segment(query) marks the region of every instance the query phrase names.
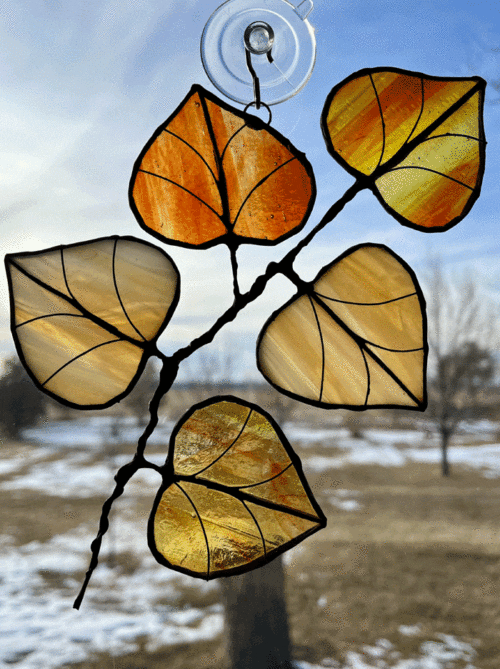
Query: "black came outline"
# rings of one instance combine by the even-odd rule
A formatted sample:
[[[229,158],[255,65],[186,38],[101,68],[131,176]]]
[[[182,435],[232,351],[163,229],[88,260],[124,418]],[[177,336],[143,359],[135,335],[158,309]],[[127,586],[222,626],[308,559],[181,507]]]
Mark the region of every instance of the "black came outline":
[[[198,84],[194,84],[189,92],[168,118],[155,131],[143,148],[134,164],[128,190],[129,205],[137,221],[142,229],[164,243],[184,248],[204,250],[219,244],[224,244],[231,248],[236,248],[241,244],[251,244],[263,246],[275,246],[301,231],[306,224],[313,209],[317,193],[316,184],[313,169],[305,154],[292,145],[290,141],[275,129],[267,124],[257,117],[239,110],[228,104]],[[221,199],[223,210],[221,221],[227,232],[214,239],[199,245],[183,242],[168,238],[148,227],[138,209],[133,196],[133,189],[143,158],[157,138],[162,134],[188,101],[194,94],[198,94],[201,102],[207,128],[214,150],[214,157],[219,170],[219,178],[216,183]],[[282,144],[292,155],[304,168],[310,180],[311,186],[311,194],[307,208],[301,222],[291,230],[275,240],[261,239],[240,236],[233,233],[231,224],[229,219],[227,190],[222,162],[225,153],[219,155],[215,141],[212,124],[206,105],[206,99],[244,121],[246,126],[257,131],[264,130]],[[231,137],[230,142],[239,131]]]
[[[447,77],[433,76],[417,72],[391,67],[379,67],[375,68],[365,68],[353,73],[333,88],[327,97],[321,116],[321,126],[323,137],[330,155],[349,173],[371,190],[385,210],[401,224],[412,229],[427,233],[437,233],[444,232],[455,226],[467,216],[480,194],[485,170],[486,152],[486,141],[484,129],[484,106],[486,81],[479,76],[465,77]],[[389,160],[376,168],[371,175],[365,175],[354,168],[335,150],[328,130],[327,121],[328,113],[335,96],[345,85],[358,78],[368,76],[373,83],[372,75],[380,72],[389,72],[421,78],[423,91],[423,80],[440,81],[475,81],[475,85],[452,105],[437,119],[418,135],[412,138],[416,126],[399,151]],[[394,210],[386,203],[375,184],[376,180],[389,172],[420,144],[449,117],[476,93],[479,93],[479,138],[472,138],[479,143],[479,167],[476,183],[461,214],[443,226],[430,228],[412,223]],[[373,84],[377,101],[378,94]],[[422,103],[419,120],[423,110]]]
[[[279,392],[291,398],[312,406],[328,410],[339,409],[346,409],[354,411],[364,411],[374,409],[394,409],[425,412],[428,403],[427,386],[427,367],[429,351],[429,347],[427,334],[428,328],[426,308],[426,301],[416,275],[412,268],[397,254],[384,244],[370,243],[361,243],[346,250],[332,262],[322,268],[314,279],[310,283],[302,282],[297,292],[281,307],[270,316],[262,328],[257,341],[256,352],[256,361],[257,367],[267,382]],[[259,351],[262,340],[271,324],[284,310],[301,297],[307,296],[314,301],[315,297],[314,285],[321,277],[335,265],[361,248],[379,248],[387,252],[400,263],[410,276],[415,287],[415,292],[409,296],[416,295],[420,305],[422,316],[423,344],[422,350],[424,354],[423,367],[423,399],[415,406],[405,406],[394,404],[358,405],[336,404],[329,404],[304,397],[282,388],[276,384],[266,375],[261,366],[259,356]],[[378,347],[363,340],[372,358],[373,351],[368,347]],[[368,381],[367,398],[369,397],[370,387],[370,378],[368,374]],[[329,308],[334,314],[334,307]]]
[[[314,497],[303,471],[302,464],[283,431],[273,417],[259,406],[231,395],[224,395],[210,398],[191,407],[178,422],[171,434],[168,458],[162,470],[163,482],[156,496],[148,522],[147,535],[149,548],[158,563],[181,573],[205,580],[210,580],[245,573],[268,563],[308,537],[326,526],[327,519]],[[227,494],[243,503],[248,502],[276,508],[280,505],[257,498],[251,499],[252,495],[246,492],[246,488],[242,491],[237,487],[224,486],[208,480],[197,478],[197,475],[176,475],[173,466],[173,457],[177,435],[184,425],[195,412],[206,407],[221,402],[227,402],[237,404],[261,415],[270,423],[295,468],[308,499],[317,516],[317,519],[305,513],[299,513],[280,507],[283,512],[309,519],[317,524],[285,545],[270,551],[264,547],[264,555],[244,565],[212,573],[202,574],[170,563],[157,549],[154,534],[154,523],[156,512],[164,493],[170,486],[183,481],[211,488]]]
[[[59,245],[38,251],[7,254],[4,259],[8,282],[10,309],[10,327],[17,353],[29,376],[37,388],[63,405],[73,408],[85,410],[105,409],[122,400],[133,388],[144,370],[148,360],[154,354],[156,347],[156,342],[167,326],[176,308],[180,298],[180,274],[173,260],[163,249],[148,241],[131,236],[114,235],[66,245]],[[162,323],[155,336],[149,341],[134,340],[90,313],[74,298],[63,297],[82,313],[82,317],[92,321],[104,329],[116,331],[110,333],[120,337],[119,341],[128,341],[144,351],[136,373],[125,390],[114,398],[103,404],[80,405],[65,399],[46,389],[34,375],[26,361],[17,333],[17,325],[15,321],[15,300],[10,267],[17,267],[16,259],[35,257],[51,252],[60,251],[62,258],[64,249],[81,247],[105,241],[115,241],[115,249],[118,241],[128,241],[142,244],[162,253],[165,258],[171,263],[177,278],[176,290],[172,302]],[[36,283],[51,293],[57,294],[55,290],[41,280],[35,280]],[[66,281],[66,271],[63,262],[63,273]]]

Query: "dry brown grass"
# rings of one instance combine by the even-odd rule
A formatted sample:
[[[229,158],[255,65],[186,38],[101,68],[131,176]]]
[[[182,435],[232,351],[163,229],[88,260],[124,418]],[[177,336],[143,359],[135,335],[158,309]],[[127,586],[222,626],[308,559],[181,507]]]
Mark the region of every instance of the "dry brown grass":
[[[328,527],[305,542],[295,551],[287,569],[287,595],[295,657],[314,663],[328,657],[340,660],[350,651],[384,638],[394,643],[405,658],[414,656],[422,642],[434,638],[437,633],[451,634],[463,641],[477,645],[478,658],[473,662],[476,669],[498,669],[500,665],[500,487],[498,481],[483,478],[480,474],[456,468],[449,480],[441,479],[437,465],[411,464],[404,467],[354,466],[308,476],[311,486],[328,517]],[[59,498],[28,491],[10,492],[0,491],[4,535],[11,534],[19,545],[34,540],[45,541],[55,534],[67,532],[87,520],[97,522],[102,500]],[[80,669],[225,669],[222,639],[207,642],[169,647],[149,655],[144,649],[120,658],[102,655],[71,666]],[[338,509],[328,501],[338,488],[359,491],[360,510],[346,512]],[[201,607],[213,605],[217,595],[211,592],[200,602],[196,589],[186,588],[182,603]],[[403,637],[398,630],[400,625],[418,625],[422,632],[414,637]],[[119,568],[136,569],[139,562],[128,556],[118,556]],[[136,514],[144,516],[150,503],[148,499],[137,498]],[[317,447],[306,452],[325,454],[325,448]],[[322,607],[317,604],[321,596],[327,599]],[[51,574],[46,574],[49,588]]]
[[[497,481],[488,480],[475,473],[457,469],[450,480],[441,480],[437,467],[426,465],[410,465],[402,468],[366,467],[349,467],[334,473],[335,488],[358,489],[363,508],[353,513],[329,508],[329,524],[326,530],[305,543],[289,571],[288,594],[294,643],[298,657],[314,661],[329,657],[341,660],[345,653],[384,638],[394,643],[405,658],[417,652],[422,641],[434,638],[436,633],[450,634],[471,644],[479,640],[477,669],[497,669],[500,665],[500,489]],[[310,477],[314,489],[322,488],[323,507],[327,509],[327,499],[331,494],[326,476]],[[399,625],[421,625],[421,634],[415,637],[402,637],[398,630]],[[319,595],[327,598],[325,607],[318,606]]]

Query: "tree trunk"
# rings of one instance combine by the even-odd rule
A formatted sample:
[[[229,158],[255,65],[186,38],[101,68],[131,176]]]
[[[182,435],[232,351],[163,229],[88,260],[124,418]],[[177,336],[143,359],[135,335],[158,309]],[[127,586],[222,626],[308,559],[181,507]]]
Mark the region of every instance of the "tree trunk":
[[[225,607],[226,625],[227,653],[231,669],[292,669],[291,660],[291,647],[289,635],[284,586],[283,558],[279,557],[268,565],[245,574],[222,580],[222,589]]]
[[[448,458],[448,446],[450,438],[449,432],[445,430],[441,430],[441,441],[442,463],[442,476],[449,477],[451,473]]]

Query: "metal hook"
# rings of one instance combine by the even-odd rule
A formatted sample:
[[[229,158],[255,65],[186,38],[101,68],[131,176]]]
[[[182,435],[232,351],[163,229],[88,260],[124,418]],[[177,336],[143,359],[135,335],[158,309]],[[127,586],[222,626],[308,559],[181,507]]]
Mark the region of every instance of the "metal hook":
[[[250,51],[246,49],[246,61],[247,67],[251,75],[253,80],[254,96],[254,100],[257,110],[259,110],[261,106],[260,86],[260,82],[258,76],[255,71],[253,67],[252,60],[252,55]]]
[[[257,110],[259,110],[262,104],[260,92],[260,82],[252,63],[252,55],[266,55],[269,63],[273,64],[272,49],[274,42],[274,31],[270,25],[262,21],[258,21],[251,24],[246,28],[244,36],[244,42],[246,53],[246,61],[247,67],[252,77],[254,90],[254,102]]]

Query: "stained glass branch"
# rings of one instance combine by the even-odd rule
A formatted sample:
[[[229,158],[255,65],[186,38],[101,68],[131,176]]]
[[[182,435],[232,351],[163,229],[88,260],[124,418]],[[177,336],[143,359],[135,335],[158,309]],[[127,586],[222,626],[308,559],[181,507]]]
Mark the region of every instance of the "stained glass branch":
[[[155,465],[147,461],[137,453],[133,460],[121,468],[115,476],[116,485],[112,494],[106,501],[103,506],[100,520],[98,533],[91,545],[92,558],[81,589],[79,594],[74,603],[73,608],[79,609],[83,600],[88,585],[93,572],[98,564],[98,560],[103,538],[109,527],[109,516],[113,503],[117,499],[123,494],[125,487],[128,482],[139,469],[146,468],[151,468],[160,471]]]
[[[139,459],[143,458],[148,439],[153,433],[158,423],[159,417],[158,418],[159,407],[162,399],[168,391],[177,377],[178,367],[171,359],[165,358],[158,350],[158,355],[162,360],[162,366],[158,386],[150,402],[149,406],[150,420],[139,440],[135,458]]]
[[[177,375],[178,369],[170,360],[164,360],[160,375],[159,384],[149,404],[150,420],[139,440],[137,450],[133,460],[121,468],[115,476],[116,485],[112,495],[105,502],[102,509],[98,533],[91,545],[92,558],[80,592],[74,603],[74,608],[79,609],[83,600],[88,584],[93,573],[98,564],[98,560],[103,538],[109,527],[109,515],[114,501],[122,495],[128,482],[138,470],[146,468],[153,469],[161,473],[161,468],[148,461],[144,457],[144,452],[149,438],[153,433],[158,423],[159,418],[158,413],[161,400],[170,388]]]
[[[233,278],[233,293],[236,301],[241,295],[238,278],[238,271],[237,250],[237,246],[233,246],[231,245],[229,249],[230,251],[231,262]]]
[[[109,527],[109,515],[113,503],[124,491],[126,484],[140,468],[151,468],[162,471],[143,457],[148,441],[157,426],[159,418],[158,413],[161,400],[170,389],[177,376],[180,363],[189,357],[197,350],[210,343],[223,327],[234,320],[241,311],[263,293],[269,281],[280,272],[295,284],[298,278],[292,266],[297,256],[322,229],[339,214],[358,192],[368,185],[359,179],[344,194],[325,214],[319,223],[290,251],[278,262],[271,262],[264,273],[258,277],[246,293],[240,293],[237,278],[236,248],[230,248],[234,282],[234,301],[232,305],[207,332],[194,340],[187,346],[177,350],[172,356],[167,356],[156,348],[155,355],[163,362],[158,386],[149,405],[150,420],[139,440],[136,455],[132,461],[120,469],[115,478],[117,484],[112,495],[104,504],[101,516],[98,533],[91,545],[92,557],[81,591],[74,603],[74,608],[79,609],[92,574],[98,563],[98,559],[103,537]]]
[[[160,354],[159,357],[164,360],[171,360],[178,364],[200,348],[210,343],[223,327],[234,320],[241,311],[263,293],[269,281],[278,274],[289,275],[294,275],[292,265],[298,255],[323,228],[336,217],[361,189],[368,187],[368,183],[358,179],[345,193],[325,214],[319,223],[290,251],[278,262],[271,262],[264,273],[257,278],[249,290],[235,298],[233,304],[216,322],[207,332],[195,339],[187,346],[180,349],[169,358]],[[296,283],[293,277],[292,282]]]

